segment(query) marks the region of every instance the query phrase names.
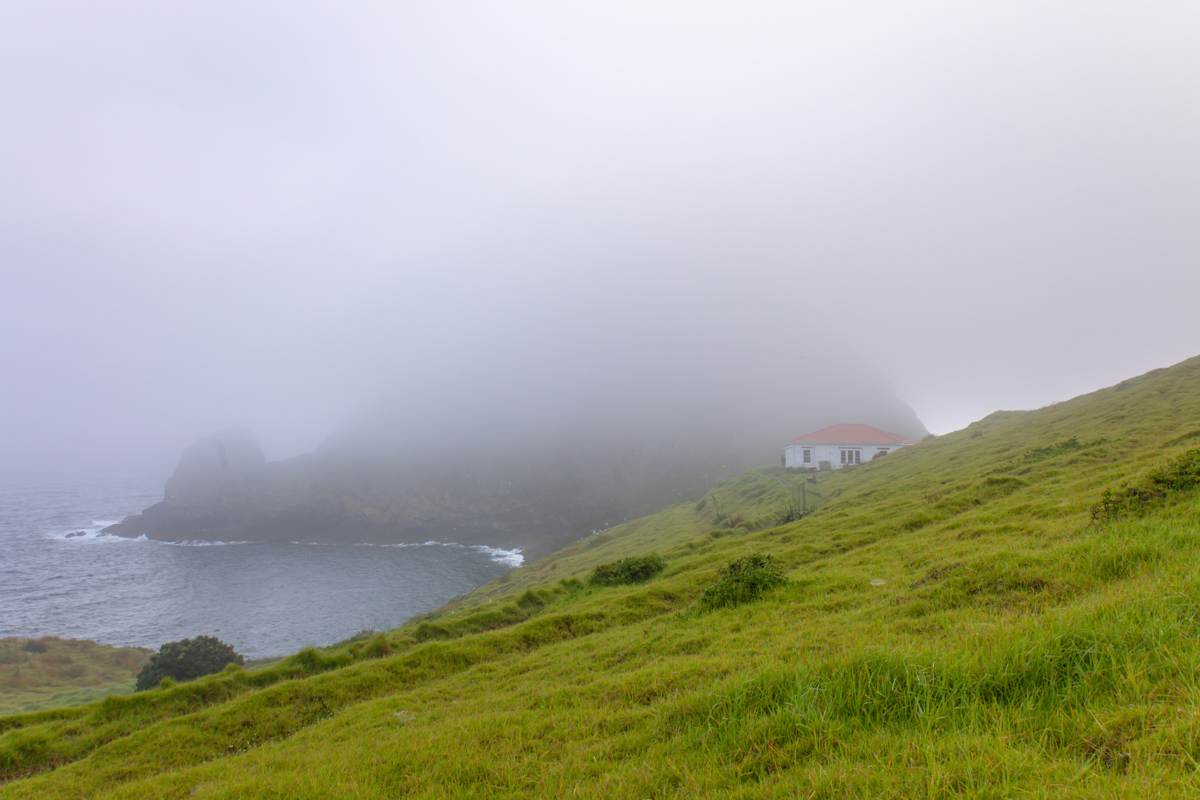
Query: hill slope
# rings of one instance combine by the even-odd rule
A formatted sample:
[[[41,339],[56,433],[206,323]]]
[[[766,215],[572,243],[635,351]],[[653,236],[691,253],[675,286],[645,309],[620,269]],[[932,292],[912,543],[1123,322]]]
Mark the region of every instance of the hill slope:
[[[149,656],[149,652],[138,648],[115,647],[88,641],[44,637],[35,639],[12,637],[0,639],[0,715],[89,702],[111,694],[132,692],[136,675]]]
[[[0,797],[484,797],[511,796],[657,797],[1170,796],[1200,794],[1200,573],[1200,358],[1068,402],[1031,412],[998,412],[960,432],[922,443],[845,474],[819,476],[816,513],[792,521],[799,476],[770,471],[750,473],[704,497],[583,540],[400,630],[325,651],[305,651],[262,671],[231,671],[196,683],[54,712],[0,720]],[[704,602],[732,559],[769,554],[789,579],[753,602],[709,609]],[[666,569],[646,583],[612,588],[585,581],[596,564],[652,551],[665,557]]]

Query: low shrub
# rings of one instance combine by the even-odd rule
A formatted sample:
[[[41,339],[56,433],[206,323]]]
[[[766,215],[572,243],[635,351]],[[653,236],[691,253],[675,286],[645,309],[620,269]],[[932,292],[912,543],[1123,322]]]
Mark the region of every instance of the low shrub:
[[[1143,484],[1123,486],[1117,489],[1106,489],[1099,500],[1091,509],[1091,519],[1094,524],[1116,519],[1130,513],[1140,513],[1148,507],[1164,499],[1170,494],[1186,491],[1200,487],[1200,448],[1194,448],[1187,451],[1163,467],[1151,473]]]
[[[1186,451],[1163,468],[1152,473],[1149,478],[1151,485],[1156,489],[1165,493],[1170,492],[1186,491],[1200,486],[1200,448],[1194,448]]]
[[[812,512],[794,504],[786,507],[773,521],[777,525],[783,525],[800,520]]]
[[[221,671],[230,663],[243,664],[245,660],[231,646],[214,637],[201,635],[195,638],[166,643],[150,658],[137,676],[136,689],[140,691],[160,686],[165,678],[175,681],[187,681]]]
[[[590,579],[591,584],[610,586],[645,582],[659,573],[665,568],[665,561],[655,553],[650,555],[630,557],[614,562],[599,565],[594,570]]]
[[[702,610],[731,607],[756,600],[772,589],[784,584],[786,580],[782,570],[769,554],[753,554],[735,560],[725,567],[717,581],[705,589],[698,602]]]
[[[1115,519],[1127,513],[1140,511],[1161,496],[1146,487],[1124,486],[1115,490],[1111,488],[1105,489],[1100,500],[1091,507],[1091,519],[1094,524]]]

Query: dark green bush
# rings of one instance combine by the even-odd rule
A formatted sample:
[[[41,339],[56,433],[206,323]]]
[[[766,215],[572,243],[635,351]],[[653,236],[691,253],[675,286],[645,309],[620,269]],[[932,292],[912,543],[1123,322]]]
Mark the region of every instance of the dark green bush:
[[[1183,453],[1165,467],[1151,474],[1149,479],[1152,486],[1163,493],[1170,492],[1186,491],[1200,486],[1200,448],[1193,448]]]
[[[775,524],[782,525],[797,521],[808,515],[811,511],[805,510],[800,506],[793,504],[786,507],[773,521]]]
[[[136,681],[136,690],[141,691],[159,686],[166,677],[174,681],[187,681],[221,671],[230,663],[243,664],[245,660],[231,646],[211,636],[203,636],[166,643],[156,653],[152,655],[139,674]]]
[[[597,566],[593,572],[589,582],[595,585],[610,586],[645,582],[659,573],[665,568],[665,561],[655,553],[650,555],[630,557]]]
[[[1116,490],[1106,489],[1099,502],[1092,507],[1091,512],[1093,523],[1116,518],[1130,512],[1137,513],[1172,493],[1185,491],[1200,487],[1200,449],[1190,449],[1162,468],[1151,473],[1142,485],[1124,486]]]
[[[782,570],[769,554],[753,554],[735,560],[725,567],[717,581],[705,589],[699,600],[700,607],[705,610],[731,607],[756,600],[772,589],[784,584],[786,580]]]
[[[1200,487],[1200,448],[1195,448],[1187,451],[1163,467],[1151,473],[1142,485],[1123,486],[1117,489],[1106,489],[1099,500],[1091,509],[1091,517],[1093,524],[1109,521],[1130,513],[1140,513],[1152,505],[1164,499],[1169,494],[1186,491]]]

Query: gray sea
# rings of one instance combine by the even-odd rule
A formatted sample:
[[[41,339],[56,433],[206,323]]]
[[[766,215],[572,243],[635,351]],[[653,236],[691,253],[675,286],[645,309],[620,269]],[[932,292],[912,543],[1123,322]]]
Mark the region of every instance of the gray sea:
[[[159,500],[160,494],[140,485],[0,486],[0,636],[58,636],[156,648],[164,642],[206,633],[220,637],[249,658],[283,655],[308,645],[330,644],[365,629],[387,630],[521,564],[520,552],[439,542],[408,545],[357,545],[226,543],[165,543],[103,535],[102,528]]]

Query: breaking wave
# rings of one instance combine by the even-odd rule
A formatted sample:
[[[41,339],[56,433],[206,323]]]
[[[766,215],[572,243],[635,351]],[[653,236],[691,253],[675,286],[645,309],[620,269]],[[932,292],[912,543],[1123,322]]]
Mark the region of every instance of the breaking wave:
[[[117,542],[135,542],[150,543],[167,546],[190,547],[200,547],[253,544],[253,542],[245,541],[190,540],[172,541],[150,539],[144,534],[135,537],[123,536],[104,532],[106,528],[121,520],[92,520],[89,525],[69,528],[48,533],[48,538],[66,541]]]
[[[89,525],[69,528],[51,532],[47,534],[48,538],[60,540],[102,541],[118,540],[125,538],[103,533],[104,529],[120,521],[121,520],[107,520],[93,519]]]
[[[524,556],[520,548],[516,548],[508,550],[500,548],[491,547],[486,545],[478,545],[473,548],[487,554],[492,561],[506,565],[514,568],[522,565],[524,561]]]

